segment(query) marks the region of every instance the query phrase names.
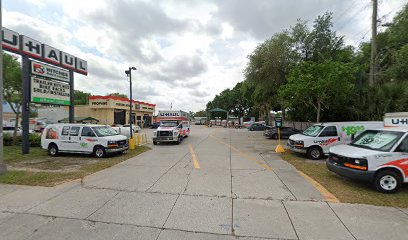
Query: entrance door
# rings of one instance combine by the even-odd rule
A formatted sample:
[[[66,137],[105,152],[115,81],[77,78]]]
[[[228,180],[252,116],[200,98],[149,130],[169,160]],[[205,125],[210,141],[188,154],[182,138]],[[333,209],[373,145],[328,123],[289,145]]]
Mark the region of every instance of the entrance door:
[[[114,112],[114,123],[116,124],[125,125],[126,121],[126,111],[121,109],[115,109]]]

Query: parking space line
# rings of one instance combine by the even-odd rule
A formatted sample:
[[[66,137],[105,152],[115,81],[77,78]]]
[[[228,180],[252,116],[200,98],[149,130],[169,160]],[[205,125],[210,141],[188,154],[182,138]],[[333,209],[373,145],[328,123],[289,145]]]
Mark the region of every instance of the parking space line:
[[[199,169],[200,167],[197,157],[191,144],[189,142],[188,146],[189,145],[190,154],[191,154],[193,161],[194,167],[195,169]]]
[[[310,183],[320,192],[327,202],[338,203],[340,202],[336,197],[320,184],[312,178],[307,175],[304,173],[298,170],[296,171]]]
[[[272,170],[272,168],[268,166],[268,165],[257,159],[251,156],[246,153],[241,151],[235,147],[212,135],[209,136],[211,137],[235,151],[243,157],[252,161],[259,165],[263,168],[267,170],[273,171]]]

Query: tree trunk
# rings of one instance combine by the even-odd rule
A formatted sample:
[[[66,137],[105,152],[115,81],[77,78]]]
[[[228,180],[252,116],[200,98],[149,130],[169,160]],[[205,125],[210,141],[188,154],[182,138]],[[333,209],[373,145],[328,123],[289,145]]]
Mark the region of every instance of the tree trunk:
[[[317,102],[317,110],[316,108],[317,114],[316,121],[317,123],[320,122],[320,116],[321,108],[321,104],[319,100]]]
[[[14,129],[13,136],[12,145],[16,145],[17,141],[17,130],[19,121],[19,117],[20,113],[18,111],[16,114],[16,119]]]

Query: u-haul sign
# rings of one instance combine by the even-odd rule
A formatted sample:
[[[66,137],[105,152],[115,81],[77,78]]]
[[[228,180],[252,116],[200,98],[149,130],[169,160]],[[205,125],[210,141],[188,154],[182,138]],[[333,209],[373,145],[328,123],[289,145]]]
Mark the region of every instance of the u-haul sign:
[[[408,112],[399,112],[395,113],[386,113],[384,117],[384,126],[387,127],[405,126],[408,127]]]
[[[28,56],[32,58],[65,68],[73,70],[78,73],[85,75],[88,73],[87,63],[85,60],[81,59],[43,43],[29,37],[21,35],[16,32],[9,29],[2,27],[2,43],[3,49],[19,54]]]

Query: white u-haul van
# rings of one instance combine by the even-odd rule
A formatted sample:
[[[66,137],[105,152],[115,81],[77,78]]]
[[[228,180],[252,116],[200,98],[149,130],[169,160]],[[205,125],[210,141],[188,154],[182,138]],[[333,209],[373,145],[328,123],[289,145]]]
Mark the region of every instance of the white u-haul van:
[[[125,152],[128,148],[128,141],[127,137],[119,134],[109,126],[101,125],[77,124],[51,124],[46,126],[41,136],[41,147],[47,150],[51,156],[57,156],[59,152],[81,153],[92,154],[99,158],[105,157],[107,153],[120,152]]]
[[[386,113],[384,119],[384,128],[372,130],[367,130],[360,134],[354,141],[347,145],[340,145],[330,148],[329,157],[325,162],[329,170],[340,175],[353,179],[365,181],[373,183],[376,189],[381,192],[388,193],[393,193],[397,191],[403,183],[408,183],[408,113]]]
[[[167,110],[169,111],[159,111],[159,115],[158,115],[157,119],[160,123],[160,125],[153,133],[153,144],[156,145],[161,142],[173,142],[177,144],[181,142],[184,137],[188,137],[190,134],[190,129],[189,116],[187,112],[179,111]]]
[[[329,153],[330,147],[341,144],[345,144],[349,143],[363,131],[369,129],[374,129],[383,127],[383,122],[377,121],[365,121],[360,122],[329,122],[316,124],[310,127],[300,134],[296,134],[289,136],[288,145],[292,151],[305,154],[310,158],[316,160],[321,158]]]

